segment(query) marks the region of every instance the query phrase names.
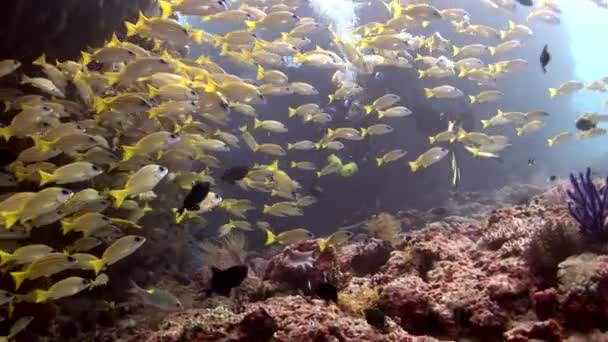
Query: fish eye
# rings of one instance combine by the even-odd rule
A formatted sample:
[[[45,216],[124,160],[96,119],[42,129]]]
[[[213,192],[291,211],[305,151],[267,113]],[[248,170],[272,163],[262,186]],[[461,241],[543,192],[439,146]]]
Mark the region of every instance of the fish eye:
[[[190,95],[195,96],[197,95],[195,91],[191,90],[189,93]]]
[[[95,171],[100,171],[99,167],[95,165],[92,165],[92,169]]]
[[[104,217],[103,215],[102,220],[107,222],[111,222],[111,219],[109,217],[105,216]]]
[[[183,28],[182,31],[184,34],[188,34],[188,30],[185,28]]]
[[[191,105],[194,106],[196,106],[196,101],[191,101]]]
[[[164,172],[168,170],[164,167],[162,166],[159,166],[159,170],[160,172]]]
[[[248,13],[247,12],[246,17],[249,19],[253,19],[253,17]]]
[[[217,4],[222,5],[223,5],[223,1],[222,0],[218,0],[217,3]]]
[[[47,106],[44,106],[42,107],[43,111],[50,111],[53,109]]]
[[[137,242],[141,242],[143,240],[142,237],[138,236],[136,236],[134,240]]]
[[[68,256],[67,259],[67,261],[71,263],[73,262],[77,262],[78,261],[74,258],[70,256]]]
[[[251,35],[253,38],[257,38],[257,35],[254,33],[251,34]]]
[[[43,122],[40,124],[44,127],[49,127],[50,125],[51,124],[47,122]]]
[[[149,105],[148,104],[146,100],[145,99],[141,99],[140,101],[140,105],[145,106]]]
[[[96,142],[96,140],[92,137],[90,137],[88,138],[89,142],[97,143]]]
[[[264,95],[260,94],[259,97],[262,101],[263,100],[265,99]]]
[[[168,62],[163,59],[161,59],[158,61],[162,64],[168,64]]]
[[[136,55],[133,51],[129,50],[127,50],[127,54],[131,56],[135,56]]]
[[[293,13],[292,18],[296,19],[300,19],[299,18],[295,13],[294,15]]]
[[[173,133],[169,135],[170,139],[176,139],[177,137],[177,135]]]
[[[76,125],[76,129],[79,130],[84,130],[84,128],[82,126],[78,125]]]
[[[61,191],[62,194],[67,196],[68,194],[69,196],[70,192],[69,190],[65,190],[65,189]]]

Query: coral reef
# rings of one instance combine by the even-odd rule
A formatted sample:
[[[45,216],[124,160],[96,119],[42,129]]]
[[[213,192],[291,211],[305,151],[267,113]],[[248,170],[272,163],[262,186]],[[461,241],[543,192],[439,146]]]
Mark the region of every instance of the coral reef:
[[[252,259],[239,252],[223,257],[232,262],[246,262],[255,270],[232,297],[192,298],[185,311],[173,313],[153,323],[142,324],[151,317],[138,306],[129,306],[130,315],[115,315],[116,324],[98,335],[129,341],[423,341],[450,340],[519,341],[602,341],[607,338],[601,331],[608,327],[608,258],[596,245],[586,243],[563,203],[551,204],[556,190],[550,189],[525,203],[494,210],[481,220],[451,216],[400,236],[399,242],[392,245],[388,241],[370,237],[338,247],[330,246],[321,253],[316,240],[304,241],[277,249],[270,249]],[[338,303],[319,300],[315,293],[316,285],[327,282],[338,288]],[[386,315],[386,324],[378,328],[367,322],[365,311],[373,309]],[[196,280],[184,287],[196,295],[206,285]],[[235,234],[230,241],[237,251],[244,250],[245,240]],[[213,252],[215,248],[207,244],[206,251]],[[187,297],[187,291],[180,294],[181,298]]]
[[[588,168],[585,175],[581,173],[577,179],[573,173],[569,176],[574,190],[568,191],[568,195],[572,201],[568,205],[569,210],[574,219],[579,223],[581,232],[583,236],[591,241],[608,241],[608,227],[605,222],[608,217],[608,177],[603,187],[599,188],[595,185],[591,175],[591,169]]]
[[[378,238],[382,240],[386,241],[394,245],[398,244],[400,241],[399,235],[401,232],[402,227],[400,221],[392,215],[388,213],[381,213],[369,219],[366,226],[366,230],[369,236]]]

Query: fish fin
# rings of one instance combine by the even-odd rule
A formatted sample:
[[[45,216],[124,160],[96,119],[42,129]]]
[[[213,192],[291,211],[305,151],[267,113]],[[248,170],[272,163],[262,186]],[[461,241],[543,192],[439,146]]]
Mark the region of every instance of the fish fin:
[[[118,72],[107,72],[103,74],[105,76],[107,80],[109,85],[111,86],[119,82],[120,78],[120,73]]]
[[[426,77],[427,73],[425,70],[418,70],[418,74],[419,74],[418,78],[421,79]]]
[[[453,46],[453,56],[458,56],[456,55],[460,54],[461,50],[462,49],[456,46]]]
[[[470,99],[470,103],[473,104],[477,103],[477,97],[475,96],[470,95],[469,97]]]
[[[122,145],[123,151],[123,157],[122,162],[127,161],[131,159],[134,156],[136,148],[135,146]]]
[[[10,140],[11,136],[10,126],[6,126],[8,127],[0,127],[0,134],[4,139],[4,140],[8,142]]]
[[[24,74],[22,79],[21,84],[25,84],[30,83],[32,79],[28,76]]]
[[[89,261],[89,263],[93,268],[95,272],[96,276],[99,273],[105,264],[104,260],[102,259],[96,259],[98,260],[93,260]]]
[[[101,97],[95,96],[93,100],[93,106],[96,113],[100,113],[104,111],[107,105],[106,104],[106,103]]]
[[[496,47],[488,47],[489,50],[491,55],[493,56],[496,55],[497,49]]]
[[[431,90],[433,89],[428,88],[424,88],[425,96],[428,99],[432,98],[434,95],[433,91]]]
[[[331,94],[327,96],[329,97],[328,98],[329,102],[327,103],[331,104],[335,99],[335,95]]]
[[[256,118],[254,118],[254,129],[257,129],[262,123],[261,121]]]
[[[219,237],[223,237],[229,234],[231,234],[230,233],[234,227],[233,225],[223,225],[219,228],[218,233],[219,231]]]
[[[436,140],[436,138],[431,136],[430,138],[429,136],[429,140],[430,144],[434,144]]]
[[[164,19],[168,18],[172,15],[173,11],[172,6],[170,2],[165,0],[159,0],[158,3],[159,7],[161,11],[161,18],[165,18]]]
[[[420,165],[415,161],[411,161],[413,162],[409,162],[409,165],[412,171],[412,172],[416,172],[419,169]]]
[[[125,21],[125,26],[127,31],[126,33],[126,37],[130,37],[136,35],[137,35],[137,25],[127,21]]]
[[[39,289],[34,291],[35,301],[35,303],[40,303],[45,302],[48,298],[48,296],[49,292],[44,290],[39,290]]]
[[[317,244],[319,248],[320,252],[323,252],[326,248],[328,244],[328,240],[326,239],[322,239],[317,241]]]
[[[555,98],[553,97],[557,96],[558,90],[557,88],[549,88],[549,93],[551,98]]]
[[[523,129],[521,128],[516,128],[517,136],[522,136],[523,134]]]
[[[86,66],[87,65],[92,61],[92,54],[82,51],[81,54],[81,64]]]
[[[490,120],[481,120],[482,125],[482,129],[486,129],[487,128],[490,126]]]
[[[379,167],[383,165],[384,163],[384,159],[382,158],[376,158],[377,166]]]
[[[203,31],[201,30],[192,30],[190,34],[191,34],[192,41],[193,40],[198,44],[202,44],[203,42]]]
[[[373,105],[365,105],[364,108],[366,114],[368,114],[372,112],[373,110]]]
[[[293,168],[297,167],[297,163],[295,161],[291,161],[290,166],[292,168]]]
[[[294,148],[294,144],[288,143],[288,150],[292,150]]]
[[[17,290],[21,285],[26,278],[27,274],[27,272],[11,272],[10,274],[14,281],[15,285],[15,290]]]
[[[44,66],[42,65],[47,64],[46,61],[45,54],[43,54],[40,56],[32,62],[33,65]]]
[[[296,115],[296,109],[292,107],[289,107],[288,110],[288,117],[290,117],[290,118]]]
[[[39,170],[40,182],[40,186],[44,186],[44,185],[53,181],[53,174],[46,172],[42,170]]]
[[[122,189],[118,190],[113,190],[109,191],[110,195],[115,198],[115,208],[119,208],[127,197],[128,195],[129,197],[129,191],[126,189]]]
[[[267,246],[271,245],[276,242],[276,240],[277,236],[269,229],[264,229],[266,236],[265,245]]]
[[[252,31],[256,29],[257,22],[253,21],[246,20],[245,22],[248,31]]]
[[[0,250],[0,266],[1,266],[9,262],[11,257],[12,257],[12,254],[4,251]]]
[[[382,119],[384,116],[386,111],[377,111],[378,115],[378,119]]]
[[[150,84],[148,84],[149,96],[151,98],[153,98],[157,96],[159,90]]]
[[[256,80],[260,80],[264,78],[265,71],[262,65],[258,64],[257,70],[256,73]]]
[[[361,136],[364,137],[368,134],[368,129],[366,128],[361,128]]]
[[[426,28],[430,25],[430,21],[423,21],[421,25],[423,27],[421,28]]]
[[[154,107],[148,110],[148,115],[150,119],[154,118],[158,116],[159,116],[160,110],[158,107]]]
[[[63,233],[65,235],[72,230],[74,226],[73,223],[65,219],[62,219],[60,222]]]
[[[550,146],[550,147],[554,145],[555,141],[552,139],[548,139],[547,142],[548,142],[548,146]],[[1,254],[0,252],[0,256],[1,258]],[[1,266],[1,262],[0,264]]]
[[[6,229],[8,229],[12,227],[19,219],[19,211],[14,211],[7,214],[3,214],[4,221],[4,225]]]

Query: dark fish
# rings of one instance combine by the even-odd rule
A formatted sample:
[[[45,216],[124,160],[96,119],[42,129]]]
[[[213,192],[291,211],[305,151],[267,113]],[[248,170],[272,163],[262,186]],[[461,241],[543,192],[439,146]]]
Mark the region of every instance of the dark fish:
[[[533,1],[531,0],[515,0],[519,3],[524,6],[533,6]]]
[[[217,268],[213,267],[211,268],[212,272],[211,287],[208,292],[217,294],[223,296],[229,297],[232,288],[240,286],[248,274],[248,265],[236,265],[225,270],[221,270]]]
[[[578,118],[576,122],[576,128],[582,131],[587,131],[592,129],[596,127],[596,123],[593,121],[589,119],[585,118]]]
[[[13,153],[11,150],[4,148],[0,148],[0,167],[4,167],[14,162],[17,158],[17,154]]]
[[[557,176],[553,175],[551,175],[548,180],[550,181],[548,182],[553,182],[557,180]]]
[[[365,320],[366,318],[367,323],[376,328],[380,329],[385,327],[386,323],[386,316],[384,312],[377,308],[373,307],[364,310]]]
[[[326,301],[332,301],[335,303],[339,302],[338,301],[338,292],[337,288],[333,285],[329,283],[321,283],[317,288],[315,292],[315,296],[316,295],[320,298]]]
[[[540,61],[543,72],[546,73],[546,66],[549,64],[551,57],[550,53],[548,51],[548,47],[546,44],[543,49],[540,57]]]
[[[201,202],[205,199],[208,194],[210,190],[210,183],[206,182],[196,182],[193,186],[189,193],[188,193],[184,199],[182,206],[177,212],[181,214],[185,210],[194,211],[198,210]]]
[[[246,177],[250,170],[249,167],[245,166],[236,166],[225,170],[221,178],[224,182],[231,184],[235,184],[235,182],[241,180]]]

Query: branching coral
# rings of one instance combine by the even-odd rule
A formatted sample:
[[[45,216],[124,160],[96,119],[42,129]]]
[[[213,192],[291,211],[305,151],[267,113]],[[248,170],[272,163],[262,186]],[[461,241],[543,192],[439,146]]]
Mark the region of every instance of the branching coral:
[[[568,195],[571,200],[568,205],[570,213],[579,224],[579,228],[584,237],[592,241],[608,241],[608,226],[604,223],[608,217],[608,178],[606,178],[605,185],[598,189],[594,183],[591,174],[591,169],[587,168],[586,174],[580,173],[578,178],[573,174],[569,175],[573,187],[573,191],[568,191]]]
[[[396,218],[392,215],[388,213],[381,213],[371,218],[367,223],[366,228],[368,233],[371,237],[375,237],[389,242],[394,246],[400,242],[399,234],[401,233],[401,222]]]

